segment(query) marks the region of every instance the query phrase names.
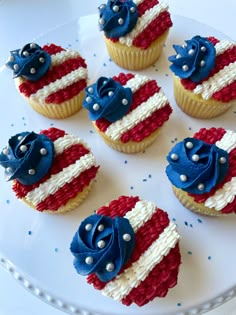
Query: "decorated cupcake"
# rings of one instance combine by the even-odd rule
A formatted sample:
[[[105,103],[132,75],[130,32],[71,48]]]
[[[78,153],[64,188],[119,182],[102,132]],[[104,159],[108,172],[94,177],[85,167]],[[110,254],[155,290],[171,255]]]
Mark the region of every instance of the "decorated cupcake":
[[[99,22],[100,30],[103,31],[105,43],[109,54],[112,60],[120,66],[126,69],[133,70],[143,69],[151,65],[159,58],[168,35],[169,29],[172,25],[172,23],[167,5],[156,0],[129,0],[125,1],[117,0],[108,0],[107,4],[100,5],[99,10]]]
[[[10,138],[8,144],[3,150],[0,155],[0,165],[5,168],[5,176],[7,181],[13,180],[12,188],[17,198],[21,200],[31,207],[41,212],[58,213],[66,212],[75,208],[87,197],[98,170],[94,156],[88,147],[80,138],[68,134],[64,131],[56,128],[50,128],[37,134],[33,132],[24,132],[17,134]]]
[[[185,207],[193,211],[207,215],[217,216],[236,213],[236,134],[234,131],[226,130],[222,128],[213,128],[207,129],[203,128],[191,138],[186,138],[181,142],[177,143],[169,153],[167,157],[169,164],[166,169],[167,176],[172,184],[175,195]]]
[[[43,115],[50,118],[62,119],[72,115],[80,110],[82,106],[82,102],[84,95],[84,89],[87,85],[87,66],[84,60],[77,51],[71,50],[66,50],[59,46],[52,44],[41,47],[34,43],[26,44],[22,49],[11,51],[9,60],[6,64],[9,68],[13,70],[13,76],[17,89],[34,110]]]
[[[224,113],[234,104],[236,104],[236,44],[229,40],[219,40],[213,37],[206,38],[199,36],[194,36],[191,40],[186,40],[186,44],[182,46],[176,45],[173,46],[177,54],[168,58],[171,63],[170,69],[174,72],[174,93],[177,104],[184,112],[191,116],[204,119],[216,117]]]
[[[89,112],[89,118],[92,120],[97,131],[109,146],[116,150],[127,153],[131,153],[143,151],[147,147],[154,142],[163,124],[168,120],[172,110],[167,98],[155,80],[149,78],[141,75],[128,73],[128,74],[121,73],[116,77],[110,78],[100,77],[95,84],[93,84],[86,88],[85,97],[83,105]]]
[[[165,297],[169,289],[173,287],[177,284],[179,268],[181,261],[181,257],[179,249],[179,236],[175,224],[169,220],[167,213],[157,207],[153,202],[142,200],[138,197],[121,196],[116,200],[111,201],[108,205],[100,207],[96,213],[86,218],[80,225],[72,240],[70,248],[74,258],[74,266],[78,273],[87,277],[87,282],[92,285],[104,295],[119,301],[128,306],[134,302],[139,306],[143,306],[157,297]]]

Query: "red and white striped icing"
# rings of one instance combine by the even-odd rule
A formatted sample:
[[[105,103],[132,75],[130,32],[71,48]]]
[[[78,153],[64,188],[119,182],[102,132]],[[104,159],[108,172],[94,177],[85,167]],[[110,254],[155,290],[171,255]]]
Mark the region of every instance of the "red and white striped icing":
[[[212,128],[208,130],[203,128],[193,136],[206,142],[211,144],[215,143],[216,146],[228,152],[229,156],[229,169],[224,181],[211,190],[211,192],[200,195],[188,194],[193,197],[196,202],[202,203],[209,208],[213,208],[217,211],[221,211],[223,213],[229,213],[236,212],[236,132],[229,130],[225,130],[222,128]]]
[[[211,98],[218,101],[227,102],[231,101],[236,99],[236,45],[234,42],[227,40],[218,40],[212,37],[211,36],[210,41],[215,45],[216,53],[216,62],[215,66],[212,70],[207,78],[203,80],[198,83],[195,83],[189,79],[182,79],[181,81],[184,87],[189,90],[193,91],[193,93],[201,96],[202,98],[207,100]]]
[[[48,173],[40,181],[35,184],[27,186],[21,184],[17,181],[14,182],[13,187],[17,197],[21,199],[23,198],[35,207],[37,210],[42,211],[48,210],[55,211],[66,204],[71,199],[77,196],[84,188],[90,184],[91,180],[95,178],[98,168],[96,164],[95,158],[85,143],[79,138],[73,135],[67,135],[64,131],[54,128],[42,131],[42,133],[48,136],[54,143],[54,161]]]
[[[153,41],[154,41],[172,26],[172,22],[168,10],[168,5],[157,0],[132,0],[137,6],[139,16],[137,22],[137,23],[132,31],[124,36],[121,37],[117,40],[122,44],[129,46],[134,46],[146,49],[150,46]]]
[[[100,131],[105,133],[107,137],[114,141],[120,140],[125,143],[131,140],[137,142],[141,141],[164,124],[165,121],[168,120],[172,110],[167,98],[155,80],[149,78],[138,74],[135,75],[131,74],[125,74],[121,73],[118,77],[113,77],[113,79],[121,83],[123,86],[131,88],[133,95],[132,104],[127,114],[122,118],[115,122],[111,123],[103,119],[99,119],[95,122]]]
[[[77,51],[71,50],[66,50],[59,46],[52,44],[48,46],[46,44],[42,49],[51,55],[51,66],[48,72],[40,79],[34,82],[20,78],[22,77],[16,79],[17,85],[20,92],[21,93],[32,102],[36,102],[40,104],[60,104],[69,100],[80,93],[87,85],[87,66],[84,60]]]
[[[128,219],[134,230],[135,234],[135,248],[130,260],[116,277],[108,283],[101,282],[95,274],[89,275],[86,280],[105,295],[120,301],[125,305],[129,305],[133,302],[141,306],[149,302],[157,296],[164,297],[167,293],[169,288],[174,286],[177,283],[178,271],[180,263],[180,255],[178,243],[179,239],[179,234],[177,233],[175,224],[168,219],[167,213],[160,209],[152,202],[141,200],[137,197],[130,197],[122,196],[117,200],[112,201],[108,206],[102,207],[96,213],[113,217],[117,215],[122,216]]]

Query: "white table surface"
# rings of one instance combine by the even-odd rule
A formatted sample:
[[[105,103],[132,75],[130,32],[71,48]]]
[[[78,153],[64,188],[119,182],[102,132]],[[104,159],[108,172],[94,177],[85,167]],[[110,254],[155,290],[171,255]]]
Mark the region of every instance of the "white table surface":
[[[81,0],[43,0],[37,1],[33,0],[0,0],[0,47],[1,51],[0,58],[0,68],[5,60],[2,59],[4,54],[1,52],[6,52],[6,59],[8,50],[16,48],[38,36],[57,26],[65,23],[78,16],[80,11],[82,14],[95,13],[97,6],[102,2],[98,0],[85,1]],[[168,2],[172,13],[189,17],[213,27],[235,40],[236,21],[235,23],[236,4],[236,0],[226,0],[219,2],[215,0],[200,0],[196,1],[190,0],[169,0]],[[44,314],[57,315],[63,314],[62,312],[48,305],[29,293],[16,282],[4,269],[0,267],[0,315],[40,315]],[[236,315],[236,297],[227,303],[207,313],[209,315]]]

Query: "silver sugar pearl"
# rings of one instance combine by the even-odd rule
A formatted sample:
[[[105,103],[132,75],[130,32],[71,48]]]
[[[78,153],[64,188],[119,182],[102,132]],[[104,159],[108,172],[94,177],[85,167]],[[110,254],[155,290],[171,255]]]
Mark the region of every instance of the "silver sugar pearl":
[[[194,54],[195,50],[194,49],[190,49],[188,52],[188,54],[192,56]]]
[[[17,139],[19,141],[23,139],[23,136],[18,136]]]
[[[109,97],[113,96],[114,92],[113,91],[109,91],[108,94]]]
[[[178,160],[178,155],[176,153],[172,153],[171,155],[171,159],[175,161]]]
[[[35,43],[31,43],[30,46],[30,48],[35,48],[36,46],[36,44]]]
[[[131,13],[133,13],[137,10],[136,9],[135,7],[131,7],[130,10]]]
[[[101,4],[99,7],[99,9],[103,10],[104,8],[105,10],[106,6],[105,4]]]
[[[206,47],[204,46],[202,46],[201,49],[202,52],[206,52]]]
[[[42,64],[43,63],[45,62],[45,59],[42,57],[40,57],[39,60]]]
[[[86,96],[86,102],[89,103],[93,100],[92,99],[89,95],[87,98]]]
[[[36,172],[35,169],[29,169],[28,172],[29,175],[35,175]]]
[[[203,183],[199,183],[201,184],[198,184],[197,188],[199,189],[197,190],[203,191],[205,187]]]
[[[131,239],[131,235],[127,233],[125,233],[125,235],[124,233],[122,237],[125,242],[129,242]]]
[[[103,248],[104,248],[106,244],[104,240],[100,240],[97,244],[98,248],[102,249]]]
[[[21,145],[20,148],[21,153],[22,152],[26,152],[27,150],[27,146],[25,145]]]
[[[104,80],[103,83],[104,86],[107,82],[107,80]]]
[[[93,87],[89,87],[88,90],[89,93],[93,93]]]
[[[200,65],[202,67],[204,67],[206,63],[204,60],[201,60]]]
[[[122,98],[122,104],[126,106],[127,104],[128,106],[128,100],[124,98],[123,100]]]
[[[9,174],[10,173],[14,170],[10,167],[7,167],[6,170]]]
[[[104,229],[104,225],[102,224],[101,223],[98,227],[98,231],[102,232]]]
[[[198,162],[200,158],[199,155],[195,154],[192,156],[192,161],[194,162]]]
[[[189,70],[189,69],[188,65],[183,65],[182,68],[183,71],[185,72]]]
[[[188,142],[185,144],[186,148],[191,149],[193,148],[193,143],[189,141],[190,142]]]
[[[23,53],[23,56],[28,57],[29,56],[29,52],[27,51],[23,51],[22,55]]]
[[[104,18],[100,18],[99,20],[99,24],[102,25],[106,24],[105,23],[105,19]]]
[[[108,263],[106,266],[106,271],[111,272],[113,271],[115,267],[113,263]]]
[[[11,55],[8,60],[9,62],[13,62],[15,60],[13,56]]]
[[[92,227],[92,224],[89,223],[85,225],[85,230],[87,231],[91,231]]]
[[[114,12],[118,12],[119,10],[119,6],[115,5],[114,5],[112,9]]]
[[[121,25],[124,23],[124,20],[121,18],[118,19],[118,24]]]
[[[9,149],[8,148],[4,148],[3,150],[3,154],[6,155],[10,154],[9,153]]]
[[[46,148],[41,148],[40,150],[40,154],[44,156],[47,155],[47,151],[48,152]]]
[[[187,176],[185,174],[181,174],[180,176],[180,180],[183,182],[186,182],[187,180]]]
[[[89,256],[85,258],[85,263],[89,265],[91,265],[93,262],[93,257]]]
[[[182,57],[180,54],[177,54],[176,57],[176,59],[178,59]]]
[[[221,164],[225,164],[226,162],[226,158],[224,157],[220,157],[219,162]]]
[[[32,74],[35,74],[36,73],[36,69],[32,67],[30,70],[31,75]]]
[[[15,71],[19,70],[19,65],[18,64],[14,64],[13,67],[13,68]]]
[[[96,103],[93,105],[93,109],[94,111],[98,111],[100,108],[99,104]]]

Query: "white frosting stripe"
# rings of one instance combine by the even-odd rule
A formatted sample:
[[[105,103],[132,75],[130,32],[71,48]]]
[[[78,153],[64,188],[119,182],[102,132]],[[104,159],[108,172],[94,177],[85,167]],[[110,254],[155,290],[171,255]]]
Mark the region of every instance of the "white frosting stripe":
[[[51,66],[55,67],[53,66],[59,65],[66,61],[67,60],[72,59],[81,58],[81,57],[78,51],[74,50],[64,50],[56,54],[52,55],[51,56]]]
[[[63,153],[63,151],[67,149],[73,145],[78,144],[82,144],[85,146],[84,142],[79,138],[77,136],[71,135],[67,135],[67,134],[62,137],[54,141],[54,148],[55,154],[56,156],[62,153]]]
[[[233,177],[230,181],[225,183],[221,189],[217,190],[215,194],[207,199],[204,204],[206,205],[204,206],[211,208],[215,208],[216,211],[220,211],[230,203],[233,202],[234,199],[236,195],[236,177]]]
[[[215,47],[216,51],[216,55],[218,55],[222,54],[228,50],[233,48],[235,45],[235,43],[231,41],[227,40],[222,40],[216,44]]]
[[[159,92],[150,97],[147,101],[142,103],[142,104],[126,115],[121,119],[111,124],[107,129],[105,133],[108,137],[115,141],[119,139],[123,133],[131,129],[135,126],[140,122],[146,119],[151,116],[152,113],[168,104],[168,99],[161,90]]]
[[[36,206],[40,202],[46,199],[50,195],[52,195],[58,191],[62,187],[67,183],[70,183],[74,178],[78,177],[81,173],[95,165],[95,158],[92,153],[88,153],[82,157],[74,163],[65,168],[61,172],[52,175],[49,179],[42,183],[38,187],[27,193],[26,200]]]
[[[122,273],[116,277],[114,281],[109,282],[102,291],[102,294],[111,297],[116,300],[121,300],[125,297],[144,280],[155,266],[166,256],[167,256],[171,249],[174,248],[179,239],[179,234],[177,233],[175,224],[172,222],[170,222],[169,226],[163,231],[157,240],[153,242],[151,246],[140,256],[139,260],[135,262],[128,268]]]
[[[167,10],[168,10],[168,5],[164,3],[158,3],[158,4],[154,6],[148,10],[141,16],[138,19],[137,23],[132,31],[125,36],[119,38],[119,42],[128,46],[132,46],[133,40],[150,24],[154,19],[158,17],[159,14]]]
[[[60,79],[58,79],[50,84],[45,86],[41,89],[40,89],[35,93],[30,95],[29,99],[32,101],[39,102],[39,101],[44,102],[47,97],[51,94],[63,89],[78,81],[79,80],[86,79],[87,77],[87,69],[81,67],[77,69],[64,76]]]
[[[229,130],[226,131],[226,132],[220,140],[215,143],[216,146],[228,152],[229,153],[234,149],[236,148],[236,132]]]
[[[197,85],[193,92],[196,94],[201,94],[204,99],[210,99],[215,92],[219,91],[223,88],[235,81],[236,77],[236,62],[234,62],[225,67],[207,80],[208,81],[205,81],[201,84]]]
[[[132,93],[136,93],[135,92],[140,89],[140,87],[144,85],[150,81],[151,81],[151,79],[145,76],[136,74],[133,79],[128,80],[125,86],[123,87],[127,88],[130,88],[132,91]]]
[[[149,201],[141,200],[136,203],[134,208],[126,213],[125,218],[128,219],[135,233],[141,226],[149,220],[150,220],[153,214],[155,213],[156,209],[156,205],[153,203]]]
[[[136,5],[137,6],[145,1],[146,0],[133,0],[133,1]]]

